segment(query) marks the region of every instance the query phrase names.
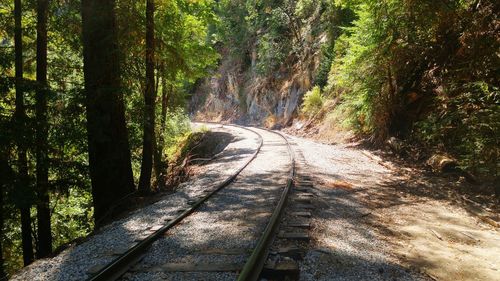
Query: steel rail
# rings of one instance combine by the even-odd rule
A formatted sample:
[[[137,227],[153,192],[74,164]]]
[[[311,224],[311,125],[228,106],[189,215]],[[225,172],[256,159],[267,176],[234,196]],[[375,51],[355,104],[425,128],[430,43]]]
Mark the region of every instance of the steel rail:
[[[89,281],[116,280],[129,270],[131,267],[139,261],[145,251],[159,238],[170,229],[192,213],[203,203],[220,190],[233,182],[236,178],[256,157],[260,151],[263,144],[263,139],[261,135],[253,130],[237,125],[228,125],[224,124],[223,126],[231,126],[241,128],[252,132],[258,136],[260,141],[257,149],[253,154],[236,172],[221,183],[217,185],[215,189],[211,191],[205,196],[194,203],[191,207],[184,211],[174,219],[135,245],[89,278],[86,280]]]
[[[288,148],[291,165],[289,175],[286,186],[274,211],[265,229],[251,255],[245,264],[237,279],[239,281],[253,281],[258,280],[267,259],[270,245],[274,239],[274,235],[281,219],[287,198],[290,192],[295,174],[295,160],[294,153],[287,138],[280,133],[271,130],[265,129],[278,135],[284,139]]]

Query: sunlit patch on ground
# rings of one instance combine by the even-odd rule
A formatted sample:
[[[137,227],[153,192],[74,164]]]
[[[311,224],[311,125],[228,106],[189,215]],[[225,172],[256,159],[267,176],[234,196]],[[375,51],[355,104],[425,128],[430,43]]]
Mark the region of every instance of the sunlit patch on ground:
[[[353,184],[350,183],[346,181],[336,180],[322,180],[321,185],[325,187],[325,188],[340,189],[344,189],[348,190],[353,188],[354,187]]]

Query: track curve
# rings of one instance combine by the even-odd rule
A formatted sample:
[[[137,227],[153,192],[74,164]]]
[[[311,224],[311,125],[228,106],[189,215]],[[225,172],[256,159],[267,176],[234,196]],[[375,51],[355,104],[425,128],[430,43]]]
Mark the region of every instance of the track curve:
[[[90,278],[86,280],[91,281],[116,280],[122,276],[133,265],[137,262],[143,252],[145,252],[150,245],[166,232],[180,222],[186,217],[196,210],[200,205],[211,197],[220,190],[232,183],[243,170],[255,159],[263,145],[263,139],[261,135],[254,131],[241,126],[233,125],[225,125],[228,126],[232,126],[251,131],[259,137],[259,144],[256,150],[248,160],[233,174],[221,183],[213,190],[192,205],[192,207],[183,212],[170,222],[150,235],[103,268]]]
[[[211,197],[219,191],[233,182],[238,176],[257,156],[261,150],[264,142],[262,135],[254,129],[232,124],[223,124],[207,122],[203,123],[235,127],[252,132],[257,135],[260,141],[257,149],[247,161],[234,173],[202,198],[197,201],[189,208],[172,220],[118,257],[95,274],[87,281],[110,280],[117,280],[135,264],[139,261],[142,256],[156,240],[163,236],[166,232],[192,213]],[[286,144],[290,161],[290,168],[285,188],[281,194],[280,199],[255,247],[246,262],[237,279],[242,281],[253,280],[257,280],[262,270],[268,255],[268,249],[273,240],[276,229],[279,224],[287,198],[291,188],[295,174],[295,160],[293,151],[287,139],[279,133],[266,129],[264,129],[283,138]]]
[[[280,222],[290,190],[292,186],[295,175],[295,157],[288,139],[280,133],[268,129],[264,129],[270,132],[275,133],[285,140],[288,149],[291,165],[289,175],[285,189],[283,192],[279,202],[272,215],[269,222],[250,257],[246,263],[242,271],[238,277],[237,281],[251,281],[258,280],[260,273],[261,273],[268,256],[269,248],[272,242],[274,234]]]

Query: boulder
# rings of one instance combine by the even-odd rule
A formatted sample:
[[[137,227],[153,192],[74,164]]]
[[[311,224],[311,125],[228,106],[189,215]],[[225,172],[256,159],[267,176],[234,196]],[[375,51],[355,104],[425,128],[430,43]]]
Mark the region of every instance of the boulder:
[[[455,171],[458,165],[458,162],[454,159],[447,155],[443,154],[434,154],[426,161],[427,165],[431,167],[433,171],[438,172],[448,172]]]
[[[386,142],[386,143],[389,148],[389,149],[398,154],[401,155],[404,153],[405,149],[405,145],[403,141],[394,137],[390,137]]]

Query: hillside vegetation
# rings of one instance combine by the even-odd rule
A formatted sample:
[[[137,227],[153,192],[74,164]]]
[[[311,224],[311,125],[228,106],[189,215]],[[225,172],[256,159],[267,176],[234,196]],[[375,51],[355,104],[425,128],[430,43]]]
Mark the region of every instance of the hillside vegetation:
[[[499,5],[494,1],[417,1],[401,0],[379,1],[302,0],[296,1],[239,0],[235,1],[222,1],[219,13],[222,23],[217,33],[221,40],[219,48],[223,58],[218,71],[199,88],[199,93],[209,92],[208,96],[195,95],[191,109],[202,118],[225,119],[255,122],[272,126],[290,125],[295,119],[299,131],[308,131],[326,136],[343,131],[376,145],[384,144],[391,137],[406,141],[404,145],[427,153],[413,155],[419,161],[435,152],[457,160],[460,167],[489,180],[498,179],[500,126],[499,57],[500,39]]]

